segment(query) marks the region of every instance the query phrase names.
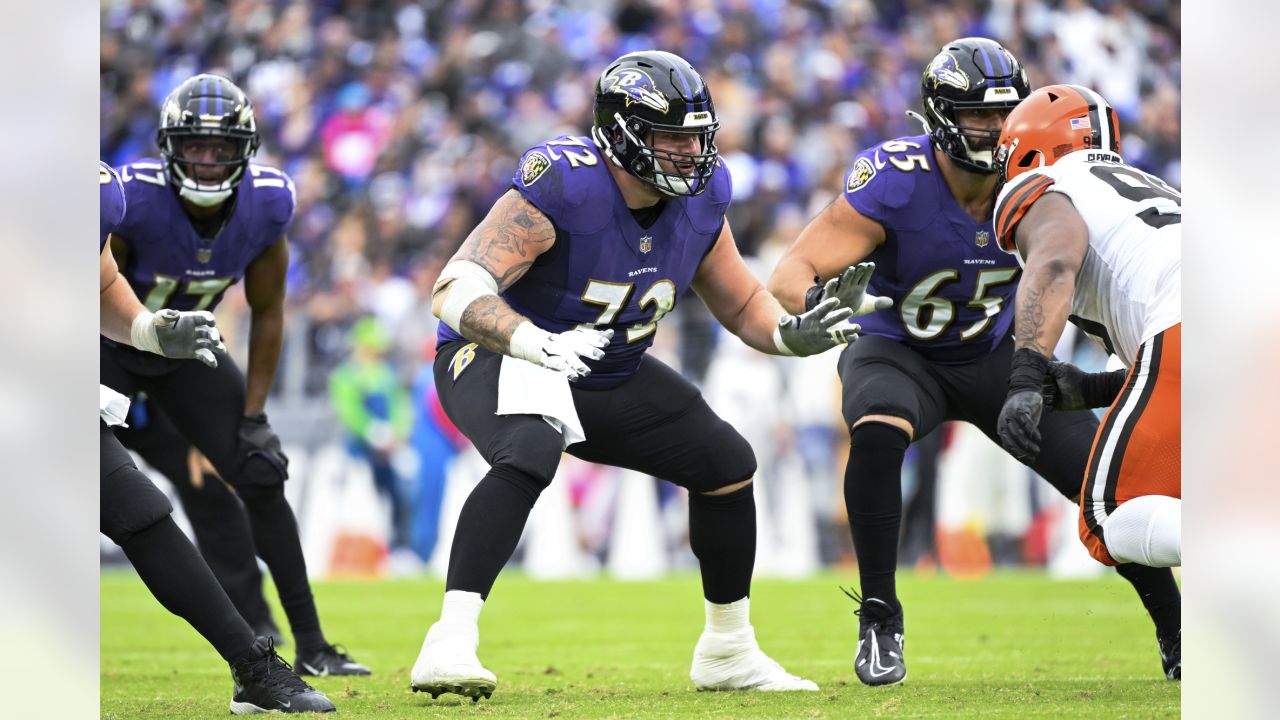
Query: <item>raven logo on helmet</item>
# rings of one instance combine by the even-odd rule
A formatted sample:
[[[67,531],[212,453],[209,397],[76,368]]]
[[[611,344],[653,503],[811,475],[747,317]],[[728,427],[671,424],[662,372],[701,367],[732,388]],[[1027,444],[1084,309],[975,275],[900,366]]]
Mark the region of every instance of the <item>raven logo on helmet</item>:
[[[969,89],[970,84],[968,76],[960,70],[954,56],[947,52],[943,52],[937,55],[925,71],[925,81],[931,84],[934,89],[942,85],[949,85],[963,91]]]
[[[632,68],[624,68],[617,71],[606,79],[605,92],[622,94],[626,96],[625,105],[629,106],[636,102],[664,113],[669,110],[669,102],[663,94],[656,91],[654,81],[643,71]]]

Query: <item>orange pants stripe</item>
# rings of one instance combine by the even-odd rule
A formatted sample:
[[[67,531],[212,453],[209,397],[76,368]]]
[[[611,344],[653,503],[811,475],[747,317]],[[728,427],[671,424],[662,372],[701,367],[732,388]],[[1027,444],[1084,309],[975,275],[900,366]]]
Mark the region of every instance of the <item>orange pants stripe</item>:
[[[1120,504],[1138,496],[1159,495],[1181,498],[1181,327],[1180,323],[1147,340],[1140,348],[1122,391],[1105,415],[1095,438],[1080,497],[1079,533],[1091,556],[1108,566],[1117,564],[1107,552],[1102,524]]]

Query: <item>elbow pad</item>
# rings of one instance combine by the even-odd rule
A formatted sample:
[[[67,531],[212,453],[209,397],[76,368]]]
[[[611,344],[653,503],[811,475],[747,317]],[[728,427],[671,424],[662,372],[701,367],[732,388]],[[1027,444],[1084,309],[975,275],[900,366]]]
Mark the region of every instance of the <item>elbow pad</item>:
[[[498,289],[496,281],[489,271],[474,262],[463,260],[455,260],[448,263],[442,271],[436,285],[437,300],[433,304],[438,308],[435,312],[436,316],[456,331],[461,332],[461,317],[466,308],[478,298],[488,295],[498,295]]]

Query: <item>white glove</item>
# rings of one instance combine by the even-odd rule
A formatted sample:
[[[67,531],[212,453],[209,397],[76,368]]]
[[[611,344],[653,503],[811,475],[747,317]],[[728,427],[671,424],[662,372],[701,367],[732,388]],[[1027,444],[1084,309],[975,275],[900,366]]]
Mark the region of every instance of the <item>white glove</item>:
[[[550,333],[525,321],[513,333],[510,345],[512,356],[534,363],[565,375],[571,381],[587,376],[591,370],[580,358],[584,357],[598,360],[604,357],[604,350],[609,344],[613,336],[613,330],[599,330],[579,328],[555,334]]]
[[[871,295],[866,293],[867,286],[875,270],[875,264],[871,262],[864,262],[849,267],[840,274],[828,280],[824,286],[819,300],[838,298],[841,305],[853,309],[853,315],[858,316],[892,307],[893,302],[890,298]]]
[[[800,315],[782,315],[774,334],[775,345],[781,355],[806,356],[818,354],[838,345],[855,341],[862,327],[847,320],[855,314],[849,307],[839,307],[840,301],[836,298],[827,298],[811,310]]]
[[[156,313],[142,312],[134,318],[131,329],[132,344],[139,349],[177,359],[197,359],[210,367],[217,367],[216,353],[226,353],[226,348],[221,339],[213,314],[206,311],[182,312],[171,309],[163,309]]]

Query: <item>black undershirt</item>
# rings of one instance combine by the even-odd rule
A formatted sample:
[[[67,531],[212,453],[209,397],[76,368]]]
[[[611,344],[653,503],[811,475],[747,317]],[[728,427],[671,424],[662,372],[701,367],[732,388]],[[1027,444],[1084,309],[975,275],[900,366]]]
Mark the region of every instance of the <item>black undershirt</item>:
[[[635,220],[642,228],[647,229],[656,223],[666,205],[667,200],[662,200],[651,206],[643,208],[630,208],[629,210]]]

